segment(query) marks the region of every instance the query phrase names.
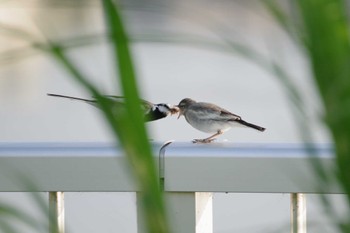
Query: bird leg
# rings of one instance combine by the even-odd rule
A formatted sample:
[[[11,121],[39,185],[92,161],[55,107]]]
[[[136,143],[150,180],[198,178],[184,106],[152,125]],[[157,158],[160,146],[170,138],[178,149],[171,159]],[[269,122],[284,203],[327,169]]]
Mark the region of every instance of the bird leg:
[[[192,142],[195,143],[209,143],[215,140],[215,136],[216,137],[224,133],[220,130],[218,132],[207,138],[203,139],[193,139]]]

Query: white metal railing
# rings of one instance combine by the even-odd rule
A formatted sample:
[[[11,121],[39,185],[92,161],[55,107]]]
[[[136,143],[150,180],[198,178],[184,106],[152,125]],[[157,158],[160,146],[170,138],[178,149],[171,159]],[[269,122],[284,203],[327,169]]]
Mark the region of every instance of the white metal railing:
[[[311,159],[307,149],[300,145],[283,145],[247,144],[243,145],[227,143],[198,144],[174,142],[170,143],[153,143],[153,148],[162,186],[165,192],[171,222],[175,233],[212,233],[212,192],[218,192],[291,193],[291,233],[306,233],[306,209],[305,194],[322,192],[330,194],[342,193],[341,189],[334,183],[319,190],[319,178],[310,165]],[[123,192],[138,192],[128,168],[122,149],[107,144],[87,143],[74,144],[64,143],[1,143],[0,148],[0,192],[7,192],[12,191],[19,192],[42,191],[49,192],[50,206],[57,215],[57,223],[61,231],[64,232],[64,192],[102,192],[106,191]],[[322,146],[317,145],[314,149],[313,157],[317,157],[326,172],[332,173],[334,166],[333,150],[327,145]],[[26,178],[35,183],[35,190],[29,188],[20,181],[24,174]],[[138,220],[138,233],[144,232],[143,223]]]

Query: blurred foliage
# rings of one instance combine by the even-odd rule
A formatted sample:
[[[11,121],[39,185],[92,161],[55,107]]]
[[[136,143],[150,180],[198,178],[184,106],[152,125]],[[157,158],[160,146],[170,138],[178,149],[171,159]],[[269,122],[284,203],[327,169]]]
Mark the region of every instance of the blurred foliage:
[[[33,210],[29,209],[19,208],[12,204],[8,204],[4,202],[0,202],[0,226],[1,232],[8,233],[14,233],[23,232],[23,229],[26,229],[26,231],[42,233],[46,233],[50,229],[49,233],[59,233],[56,228],[50,228],[55,221],[55,214],[49,211],[49,206],[47,200],[49,198],[43,198],[42,193],[36,192],[36,188],[32,186],[28,187],[29,183],[24,184],[29,190],[33,190],[33,192],[26,193],[33,207],[38,208],[38,210],[43,216],[33,216]]]
[[[343,0],[299,0],[289,4],[294,13],[292,14],[275,1],[265,1],[267,7],[276,20],[303,49],[308,60],[318,90],[324,106],[324,121],[328,126],[332,134],[336,155],[336,175],[340,184],[347,196],[347,204],[348,214],[350,214],[350,171],[349,167],[350,163],[350,37],[350,26],[348,18],[348,2]],[[345,220],[332,216],[335,211],[331,211],[331,207],[328,202],[326,197],[322,196],[327,211],[337,224],[341,232],[350,232],[350,224],[349,215]],[[313,166],[317,169],[318,175],[322,173],[318,166]],[[293,14],[299,17],[291,17]],[[320,180],[321,184],[325,180]]]
[[[75,66],[73,61],[67,56],[63,47],[56,43],[50,43],[44,50],[66,69],[70,75],[95,97],[102,110],[107,121],[120,144],[125,150],[132,172],[136,179],[139,189],[139,195],[144,212],[145,220],[145,225],[148,232],[169,232],[166,219],[163,201],[162,192],[159,186],[159,181],[154,161],[143,120],[143,116],[139,102],[139,96],[136,81],[136,76],[132,58],[129,48],[129,40],[116,4],[109,0],[103,0],[103,7],[106,19],[108,40],[110,41],[116,73],[117,71],[125,100],[125,109],[121,109],[116,115],[109,107],[108,101],[93,84],[90,83],[85,75]]]
[[[119,11],[118,6],[109,0],[103,0],[103,7],[106,18],[107,30],[107,38],[102,34],[87,35],[62,41],[49,41],[45,43],[39,43],[25,31],[4,25],[0,25],[0,30],[6,34],[21,38],[30,42],[27,47],[5,51],[0,56],[0,63],[16,61],[20,58],[32,55],[37,51],[43,51],[56,60],[78,82],[97,99],[112,130],[127,153],[133,171],[139,183],[146,214],[149,232],[167,232],[167,224],[164,213],[163,203],[154,166],[150,147],[141,116],[141,111],[138,104],[138,95],[135,71],[131,54],[129,50],[129,43],[134,41],[183,44],[238,55],[252,62],[276,77],[284,88],[295,114],[298,127],[306,140],[313,139],[306,118],[304,102],[298,89],[294,84],[293,79],[275,59],[268,58],[252,48],[237,41],[222,33],[226,27],[218,29],[210,28],[221,40],[212,40],[193,35],[163,33],[139,34],[129,38],[124,27]],[[302,0],[281,2],[270,0],[264,0],[265,6],[280,25],[303,51],[309,63],[316,84],[324,106],[324,120],[332,133],[336,154],[337,168],[336,172],[339,182],[347,194],[348,202],[348,209],[350,209],[350,143],[350,52],[348,11],[347,2],[343,0]],[[85,74],[77,67],[66,53],[70,48],[104,42],[108,40],[110,42],[114,58],[114,62],[126,100],[126,108],[117,115],[110,111],[107,100],[103,97],[98,89],[88,81]],[[335,217],[335,212],[325,196],[321,196],[323,203],[341,231],[350,233],[350,223],[349,219],[341,220]],[[320,177],[320,189],[330,181],[317,160],[312,160],[314,169]],[[310,147],[310,153],[315,153],[314,148]]]
[[[135,71],[131,54],[129,48],[129,39],[119,12],[118,5],[110,0],[103,0],[103,9],[107,30],[105,37],[110,43],[115,70],[119,79],[125,99],[125,106],[116,112],[109,108],[109,100],[89,81],[88,76],[76,66],[75,62],[67,54],[69,47],[57,41],[52,41],[47,38],[47,42],[38,43],[32,35],[24,30],[12,26],[0,25],[0,29],[8,35],[27,41],[29,45],[26,48],[30,50],[35,49],[45,53],[52,58],[77,82],[96,99],[111,130],[116,138],[116,144],[119,144],[125,151],[139,190],[138,196],[141,200],[141,204],[144,211],[146,232],[162,233],[169,232],[163,200],[162,191],[159,186],[159,180],[147,134],[144,124],[144,119],[139,102],[139,97]],[[3,53],[2,60],[5,62],[18,61],[22,53],[10,50]],[[28,216],[22,214],[14,209],[12,211],[4,205],[3,209],[8,211],[8,215],[16,216],[26,222]],[[83,44],[88,43],[92,41],[99,40],[101,36],[94,36],[83,39]],[[2,227],[9,232],[15,232],[5,222]],[[81,38],[79,38],[79,45],[81,45]]]
[[[110,0],[103,1],[105,14],[111,43],[114,53],[114,58],[116,70],[119,71],[119,75],[123,93],[126,99],[126,111],[125,118],[120,122],[119,127],[115,132],[126,152],[140,189],[139,195],[144,209],[147,232],[169,232],[168,225],[165,214],[165,210],[163,202],[162,191],[159,186],[159,179],[154,162],[154,160],[144,124],[144,119],[139,102],[140,99],[136,82],[136,76],[133,61],[129,47],[129,40],[117,6]],[[120,117],[116,115],[115,118]]]

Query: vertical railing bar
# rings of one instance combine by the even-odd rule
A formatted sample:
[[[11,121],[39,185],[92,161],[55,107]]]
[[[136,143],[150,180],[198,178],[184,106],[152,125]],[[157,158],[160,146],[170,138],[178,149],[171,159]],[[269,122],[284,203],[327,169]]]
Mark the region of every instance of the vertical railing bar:
[[[49,219],[49,223],[50,233],[64,233],[65,231],[65,226],[64,205],[64,192],[49,192],[49,215],[50,215]]]
[[[306,233],[307,231],[307,219],[306,212],[307,214],[306,207],[306,195],[301,193],[291,193],[290,196],[291,217],[291,233]]]

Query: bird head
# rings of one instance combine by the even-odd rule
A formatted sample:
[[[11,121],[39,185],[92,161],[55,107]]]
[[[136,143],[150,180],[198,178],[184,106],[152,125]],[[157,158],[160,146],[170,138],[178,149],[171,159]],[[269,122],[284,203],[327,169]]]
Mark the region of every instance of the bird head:
[[[194,103],[195,103],[197,102],[189,98],[184,98],[186,99],[181,100],[179,104],[176,106],[179,108],[179,112],[178,119],[183,115],[184,115],[184,114],[189,106]]]
[[[176,106],[172,106],[168,104],[161,103],[159,104],[154,105],[154,108],[157,108],[159,112],[161,112],[165,114],[166,115],[170,115],[168,114],[172,115],[175,114],[179,112],[179,108]]]

